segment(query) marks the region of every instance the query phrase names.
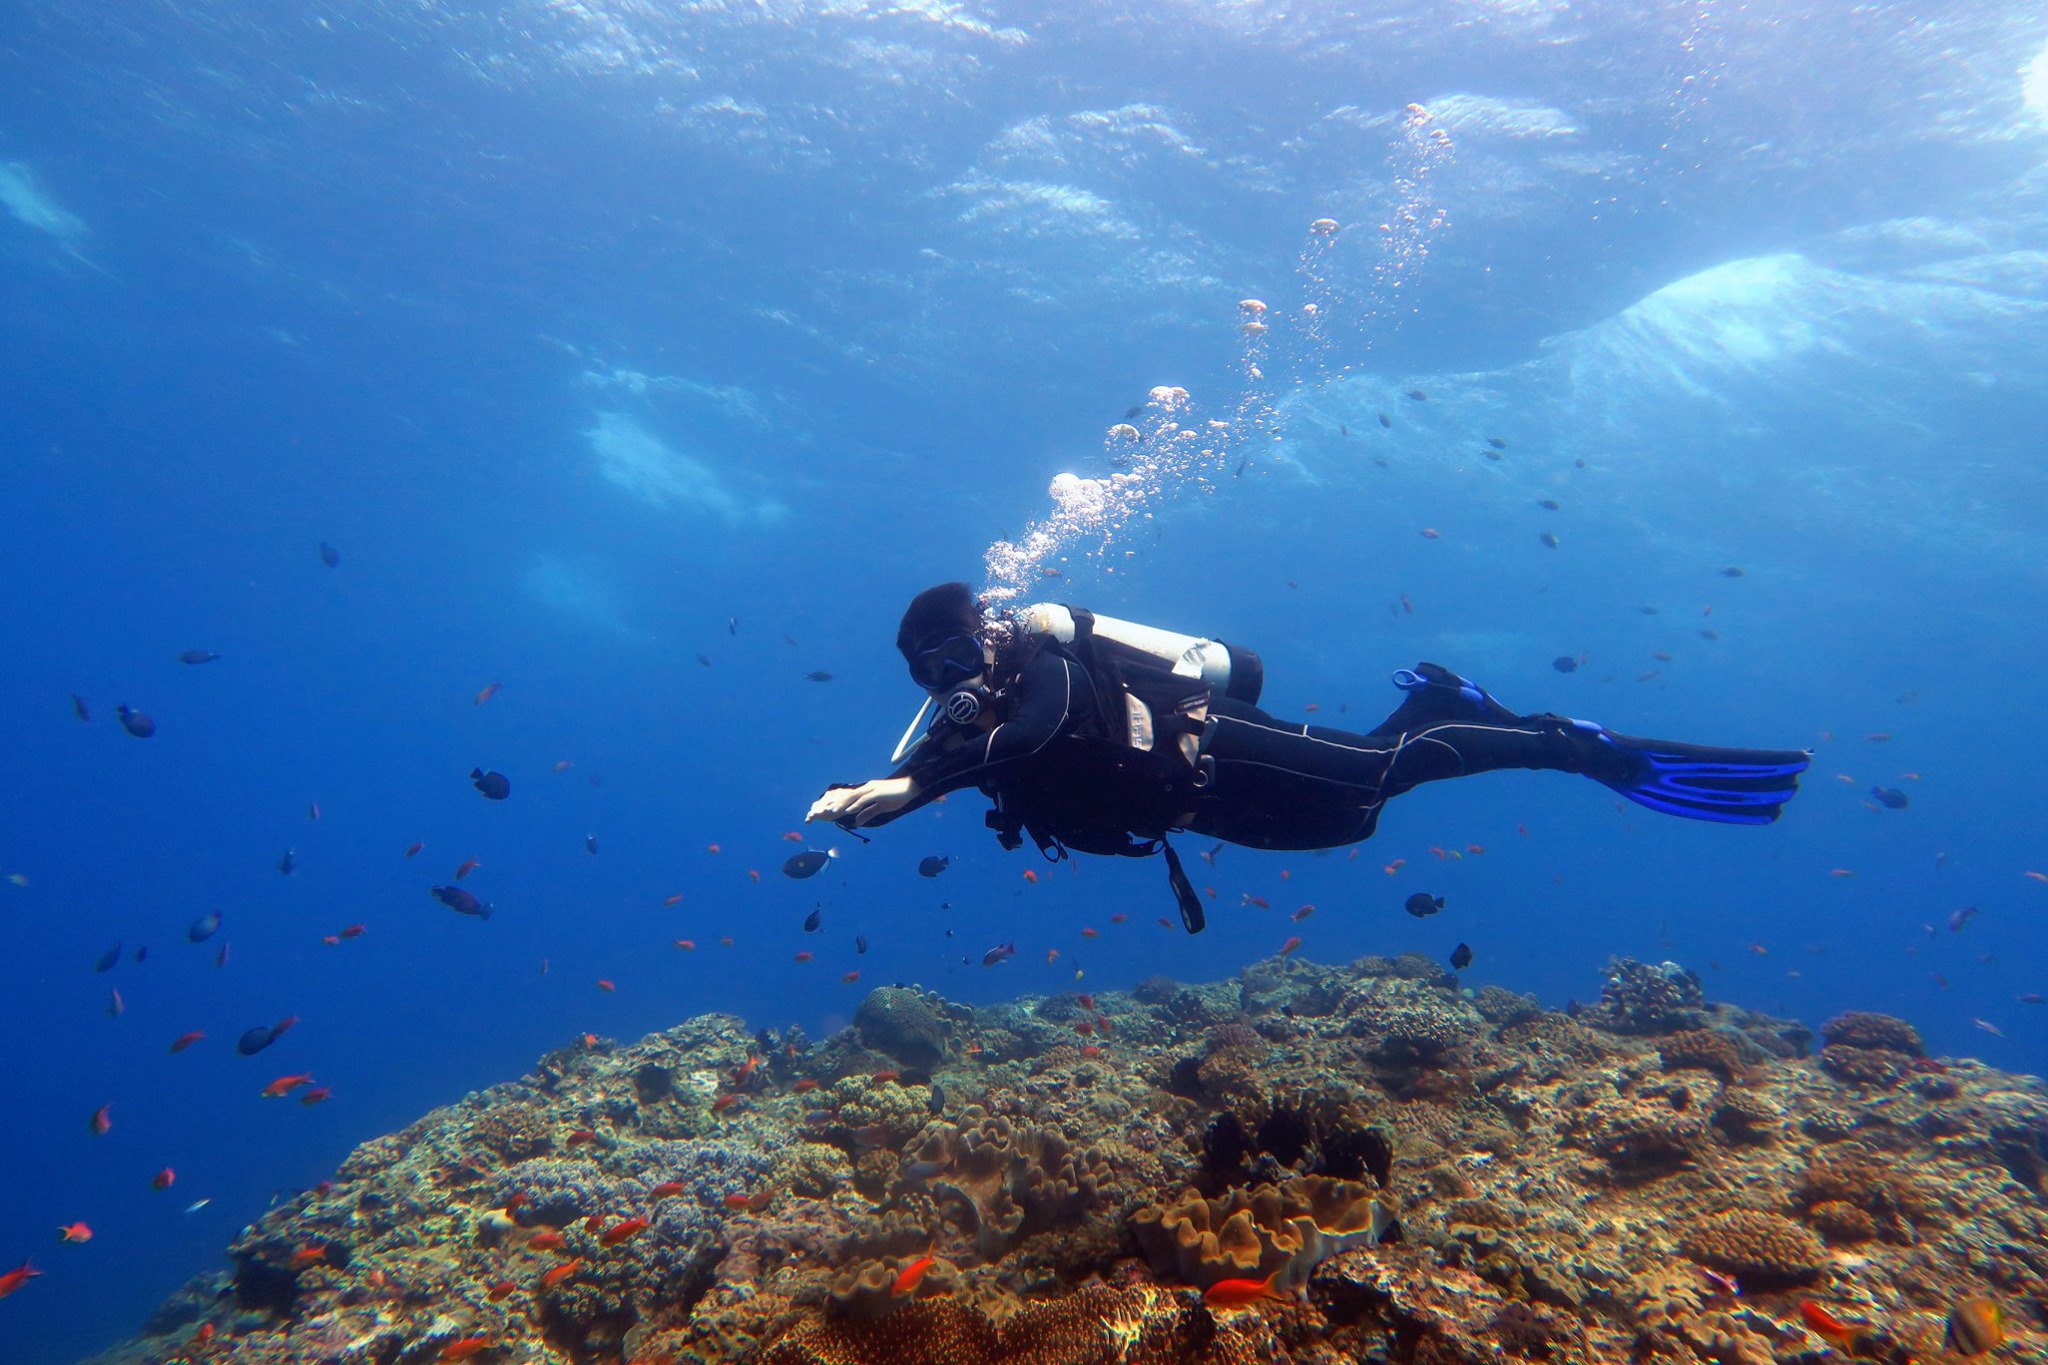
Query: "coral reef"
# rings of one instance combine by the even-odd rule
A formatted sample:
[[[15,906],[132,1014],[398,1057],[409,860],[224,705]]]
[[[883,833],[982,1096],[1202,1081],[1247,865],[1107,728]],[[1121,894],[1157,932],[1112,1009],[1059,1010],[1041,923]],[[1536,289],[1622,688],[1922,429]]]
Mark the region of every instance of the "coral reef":
[[[1235,981],[1189,985],[1152,977],[1128,993],[1062,994],[973,1009],[908,986],[872,991],[850,1027],[818,1042],[709,1015],[627,1045],[589,1038],[541,1058],[531,1076],[486,1090],[358,1147],[329,1180],[266,1213],[101,1365],[427,1365],[458,1342],[482,1365],[970,1365],[999,1360],[1085,1365],[1331,1365],[1344,1361],[1814,1365],[1829,1357],[1936,1361],[1950,1307],[1983,1296],[2003,1304],[2010,1359],[2048,1356],[2048,1087],[1958,1058],[1931,1058],[1910,1024],[1865,1012],[1830,1020],[1818,1057],[1804,1027],[1706,1000],[1699,978],[1676,964],[1609,963],[1598,1004],[1559,1014],[1497,987],[1470,991],[1428,959],[1405,955],[1327,967],[1293,957],[1254,963]],[[1801,1308],[1808,1299],[1853,1325],[1854,1342],[1823,1340]]]

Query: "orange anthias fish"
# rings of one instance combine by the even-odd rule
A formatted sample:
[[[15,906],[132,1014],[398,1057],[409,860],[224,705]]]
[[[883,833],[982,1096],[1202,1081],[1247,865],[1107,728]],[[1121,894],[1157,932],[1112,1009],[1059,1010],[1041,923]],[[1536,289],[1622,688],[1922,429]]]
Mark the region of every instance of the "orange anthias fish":
[[[684,1183],[679,1181],[669,1181],[656,1185],[650,1192],[651,1199],[656,1201],[666,1198],[678,1196],[685,1192],[686,1187]]]
[[[300,1104],[310,1107],[323,1103],[331,1097],[331,1089],[327,1087],[318,1087],[307,1090],[300,1098]]]
[[[450,1343],[442,1348],[437,1358],[441,1362],[456,1362],[468,1360],[493,1345],[492,1338],[478,1336],[466,1338]]]
[[[912,1296],[937,1259],[934,1255],[926,1254],[907,1264],[896,1278],[891,1288],[891,1295],[898,1298]]]
[[[291,1269],[295,1271],[302,1270],[312,1265],[326,1262],[327,1248],[322,1244],[308,1244],[297,1249],[293,1254],[290,1261]]]
[[[60,1241],[71,1244],[82,1244],[92,1240],[93,1233],[90,1227],[82,1221],[59,1227]]]
[[[1838,1318],[1822,1305],[1810,1300],[1801,1300],[1799,1307],[1802,1320],[1809,1329],[1828,1340],[1840,1344],[1848,1341],[1855,1336],[1859,1328]]]
[[[261,1093],[263,1098],[279,1098],[287,1096],[294,1090],[310,1085],[313,1079],[310,1073],[280,1076],[265,1087]]]
[[[0,1276],[0,1300],[8,1297],[18,1291],[30,1278],[42,1275],[44,1273],[33,1269],[30,1263],[25,1260],[18,1268]]]
[[[649,1224],[645,1218],[634,1217],[614,1225],[600,1234],[599,1241],[602,1246],[613,1247],[628,1241],[645,1230]]]
[[[500,691],[502,683],[494,681],[477,693],[474,700],[474,705],[481,706],[487,703]]]
[[[152,1179],[152,1188],[158,1190],[170,1189],[175,1182],[175,1171],[169,1166],[159,1171]]]
[[[550,1289],[572,1276],[582,1267],[583,1261],[578,1257],[550,1269],[540,1277],[539,1286],[543,1289]]]
[[[1288,956],[1302,945],[1302,939],[1298,936],[1290,937],[1279,950],[1279,956]]]
[[[181,1035],[173,1041],[170,1047],[170,1051],[175,1054],[183,1051],[206,1037],[205,1031],[193,1030]]]
[[[416,856],[424,849],[424,845],[423,841],[416,841],[405,850],[404,856],[408,858]]]
[[[1211,1285],[1204,1293],[1204,1304],[1212,1310],[1229,1310],[1249,1308],[1266,1299],[1277,1297],[1277,1282],[1280,1271],[1264,1279],[1226,1279]]]
[[[773,1190],[762,1189],[749,1194],[727,1194],[722,1202],[727,1209],[735,1211],[763,1212],[773,1200]]]
[[[461,880],[482,865],[479,858],[471,857],[458,866],[454,875],[456,880]]]
[[[91,1132],[96,1136],[104,1136],[110,1131],[112,1126],[109,1114],[111,1105],[100,1107],[92,1116],[90,1122]]]

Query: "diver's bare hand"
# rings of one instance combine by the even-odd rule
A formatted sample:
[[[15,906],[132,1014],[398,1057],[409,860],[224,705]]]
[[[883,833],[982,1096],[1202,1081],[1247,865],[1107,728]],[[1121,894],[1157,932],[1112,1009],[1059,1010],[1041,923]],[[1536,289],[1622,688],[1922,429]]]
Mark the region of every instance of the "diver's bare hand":
[[[815,801],[806,816],[806,822],[851,820],[856,827],[875,817],[900,809],[917,795],[918,789],[914,781],[906,776],[871,780],[855,786],[830,789]]]

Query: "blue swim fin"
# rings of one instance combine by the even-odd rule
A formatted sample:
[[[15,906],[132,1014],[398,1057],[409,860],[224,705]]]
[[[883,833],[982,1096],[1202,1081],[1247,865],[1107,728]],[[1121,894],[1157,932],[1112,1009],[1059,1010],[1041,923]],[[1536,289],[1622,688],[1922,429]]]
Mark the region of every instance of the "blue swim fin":
[[[1797,793],[1797,777],[1810,766],[1810,752],[1736,749],[1630,737],[1602,729],[1597,731],[1600,742],[1617,756],[1630,760],[1633,770],[1622,776],[1596,778],[1626,798],[1651,809],[1680,817],[1732,824],[1768,824],[1779,818],[1783,805]]]

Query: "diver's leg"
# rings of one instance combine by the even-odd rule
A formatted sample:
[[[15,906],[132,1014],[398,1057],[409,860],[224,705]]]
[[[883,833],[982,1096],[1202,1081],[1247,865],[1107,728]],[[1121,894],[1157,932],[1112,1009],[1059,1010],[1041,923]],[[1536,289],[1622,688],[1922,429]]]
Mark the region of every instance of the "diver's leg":
[[[1394,679],[1410,695],[1369,740],[1398,740],[1398,749],[1389,763],[1383,791],[1390,797],[1426,781],[1507,767],[1575,772],[1599,781],[1636,803],[1668,814],[1727,823],[1763,824],[1775,820],[1797,789],[1797,776],[1809,766],[1806,752],[1722,748],[1623,736],[1594,723],[1553,714],[1518,716],[1498,704],[1483,688],[1426,662]]]
[[[1596,724],[1552,714],[1516,716],[1475,685],[1432,664],[1395,676],[1410,695],[1372,735],[1282,723],[1256,709],[1225,701],[1213,706],[1202,749],[1215,762],[1217,798],[1228,801],[1232,786],[1286,790],[1300,803],[1326,809],[1333,801],[1362,813],[1424,782],[1508,768],[1566,771],[1599,780],[1631,800],[1666,813],[1729,823],[1769,823],[1796,791],[1796,777],[1809,763],[1803,752],[1722,749],[1620,736]]]

